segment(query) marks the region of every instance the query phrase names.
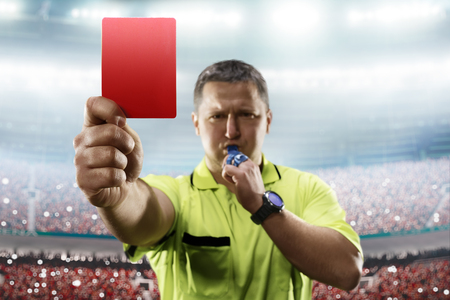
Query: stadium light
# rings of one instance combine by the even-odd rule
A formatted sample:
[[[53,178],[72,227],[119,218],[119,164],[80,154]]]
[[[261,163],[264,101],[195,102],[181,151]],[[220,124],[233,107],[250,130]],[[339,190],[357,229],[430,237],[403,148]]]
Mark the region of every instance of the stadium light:
[[[80,10],[76,8],[74,9],[72,9],[71,14],[71,15],[73,18],[77,18],[80,17]]]
[[[237,12],[229,12],[231,13],[224,14],[222,15],[223,19],[223,22],[232,28],[238,28],[242,20],[242,16]]]
[[[92,8],[94,9],[82,8],[73,8],[70,15],[75,19],[81,19],[88,20],[86,19],[95,20],[99,20],[105,17],[117,17],[121,16],[120,12],[116,9],[104,10],[106,9],[98,9]]]
[[[357,25],[357,24],[374,22],[387,24],[403,22],[410,22],[416,20],[441,20],[446,18],[446,13],[444,9],[437,5],[431,5],[427,3],[412,3],[414,4],[390,5],[373,10],[365,11],[353,10],[348,13],[348,21],[353,25]]]
[[[192,29],[192,28],[199,29],[206,29],[216,25],[224,24],[228,27],[234,29],[240,26],[242,19],[242,15],[237,11],[232,10],[230,11],[224,11],[218,12],[210,8],[205,8],[201,9],[194,9],[162,10],[159,11],[155,9],[148,12],[147,17],[174,17],[181,28]]]
[[[392,90],[413,87],[447,87],[450,83],[450,59],[441,59],[441,60],[404,63],[389,63],[377,64],[360,67],[349,67],[295,70],[261,70],[271,85],[274,90],[278,89],[285,90],[289,89],[304,90],[340,90],[375,89]]]
[[[17,13],[19,10],[17,3],[12,2],[8,2],[2,1],[4,2],[0,2],[0,14],[3,15],[9,15]]]
[[[308,34],[315,31],[318,27],[321,20],[321,17],[318,9],[306,3],[291,3],[280,7],[273,12],[272,17],[275,26],[282,31],[287,34],[302,35]]]
[[[89,16],[89,10],[87,9],[82,9],[81,12],[81,16],[84,18],[88,18]]]

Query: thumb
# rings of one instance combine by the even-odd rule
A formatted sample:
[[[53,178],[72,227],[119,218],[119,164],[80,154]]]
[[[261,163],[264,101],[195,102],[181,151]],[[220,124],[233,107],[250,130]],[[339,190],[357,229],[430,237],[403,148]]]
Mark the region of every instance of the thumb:
[[[87,101],[85,106],[84,119],[84,126],[89,127],[106,123],[114,124],[122,128],[126,123],[126,115],[119,106],[113,101],[109,99],[99,96],[100,97],[90,97]]]

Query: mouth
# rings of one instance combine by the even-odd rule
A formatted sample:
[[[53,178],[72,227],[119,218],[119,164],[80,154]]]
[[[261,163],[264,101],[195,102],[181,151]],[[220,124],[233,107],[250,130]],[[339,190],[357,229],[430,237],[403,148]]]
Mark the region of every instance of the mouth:
[[[230,146],[235,146],[239,148],[239,145],[238,145],[234,143],[227,143],[224,145],[224,149],[226,149]]]
[[[229,154],[228,149],[229,146],[234,146],[238,147],[237,145],[233,144],[225,144],[222,151],[224,156],[227,156]]]
[[[235,144],[229,143],[231,144],[226,144],[224,148],[224,151],[227,155],[228,153],[228,149],[230,146],[234,146],[238,151],[240,151],[239,146]]]

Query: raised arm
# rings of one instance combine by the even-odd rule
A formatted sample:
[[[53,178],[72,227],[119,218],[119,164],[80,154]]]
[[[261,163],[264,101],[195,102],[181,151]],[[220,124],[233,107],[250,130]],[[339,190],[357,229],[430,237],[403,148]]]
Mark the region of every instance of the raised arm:
[[[362,258],[356,247],[340,233],[332,229],[313,225],[306,222],[288,210],[284,210],[280,213],[274,213],[270,215],[261,224],[274,243],[295,268],[312,279],[346,290],[351,290],[359,284],[362,270]],[[259,167],[248,159],[237,167],[230,165],[224,165],[222,176],[228,182],[227,186],[232,190],[243,207],[253,214],[263,205],[262,196],[265,191]]]
[[[126,116],[116,103],[103,97],[90,97],[86,103],[83,130],[74,138],[76,177],[77,183],[91,204],[96,206],[103,221],[110,232],[122,242],[139,246],[148,246],[156,243],[169,231],[174,219],[174,209],[171,202],[165,194],[156,188],[152,188],[138,178],[142,169],[143,157],[143,149],[138,135],[131,127],[126,124]]]

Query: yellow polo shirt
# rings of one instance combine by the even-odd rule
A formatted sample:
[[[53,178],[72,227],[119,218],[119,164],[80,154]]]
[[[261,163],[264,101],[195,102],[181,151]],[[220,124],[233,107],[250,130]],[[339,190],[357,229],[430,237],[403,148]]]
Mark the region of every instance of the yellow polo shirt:
[[[250,300],[269,299],[285,300],[311,299],[312,287],[312,280],[295,269],[281,253],[261,226],[254,224],[250,218],[251,214],[241,206],[234,195],[223,185],[217,184],[203,159],[190,176],[173,177],[149,175],[143,179],[146,183],[163,191],[173,203],[176,214],[174,224],[162,242],[151,248],[138,247],[124,244],[124,249],[131,261],[137,261],[146,254],[157,276],[162,300],[205,299],[246,299]],[[263,167],[262,176],[266,190],[271,190],[280,195],[285,204],[286,209],[313,225],[332,228],[348,238],[362,254],[359,237],[345,220],[345,213],[339,205],[334,191],[317,176],[290,168],[274,165],[263,156]]]

